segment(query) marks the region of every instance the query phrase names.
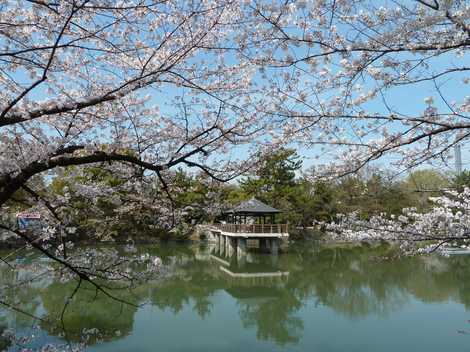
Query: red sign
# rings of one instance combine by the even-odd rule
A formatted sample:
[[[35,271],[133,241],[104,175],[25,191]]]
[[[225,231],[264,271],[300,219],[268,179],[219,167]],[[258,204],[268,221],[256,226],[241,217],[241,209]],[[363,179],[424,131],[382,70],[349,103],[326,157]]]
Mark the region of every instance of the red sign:
[[[16,215],[17,218],[30,219],[40,219],[41,217],[40,213],[38,212],[21,212]]]

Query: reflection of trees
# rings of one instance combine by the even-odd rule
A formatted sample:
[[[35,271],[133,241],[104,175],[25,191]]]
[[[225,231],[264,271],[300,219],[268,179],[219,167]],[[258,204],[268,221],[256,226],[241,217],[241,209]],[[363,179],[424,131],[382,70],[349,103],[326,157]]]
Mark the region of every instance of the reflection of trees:
[[[261,294],[259,289],[252,297],[259,296],[256,298],[239,299],[240,308],[240,317],[244,327],[255,327],[257,330],[257,338],[265,340],[272,340],[281,345],[292,343],[296,343],[300,340],[303,329],[303,321],[299,318],[292,315],[302,306],[300,301],[290,292],[286,290],[275,290],[269,287],[265,295]]]
[[[128,334],[132,331],[133,321],[133,317],[138,308],[127,304],[122,304],[105,296],[101,293],[97,293],[94,288],[89,285],[83,284],[83,286],[74,296],[69,302],[63,318],[67,338],[72,341],[76,342],[80,341],[84,330],[94,329],[98,329],[99,333],[90,335],[92,343],[97,338],[105,340],[111,340]],[[65,284],[54,282],[41,292],[41,296],[44,308],[50,317],[56,321],[61,321],[61,316],[64,306],[74,290],[76,285],[76,282],[69,282]],[[63,330],[61,324],[43,324],[42,322],[41,327],[49,333],[53,335],[63,335]],[[128,299],[131,301],[128,291],[116,291],[115,294],[122,299]]]
[[[137,303],[150,299],[153,304],[163,309],[170,307],[176,314],[192,298],[195,302],[193,308],[202,316],[209,314],[211,305],[209,297],[211,286],[207,279],[211,277],[202,272],[198,274],[198,270],[204,270],[206,266],[197,264],[194,260],[193,253],[187,247],[179,246],[162,246],[158,251],[158,255],[162,258],[163,264],[168,267],[170,271],[165,279],[140,285],[132,290],[114,290],[113,295],[125,301]],[[129,334],[132,330],[134,317],[138,307],[120,303],[96,291],[93,287],[82,283],[81,287],[69,303],[63,318],[67,338],[74,342],[80,340],[83,331],[96,328],[100,331],[91,337],[89,342],[93,343],[96,339],[109,340],[118,339]],[[53,320],[60,321],[63,308],[76,286],[76,282],[62,283],[54,282],[41,292],[41,296],[44,308]],[[53,335],[63,335],[62,323],[53,325],[42,324],[42,328],[46,330]],[[156,254],[156,247],[140,248],[141,253]]]
[[[426,302],[441,302],[451,299],[470,308],[470,257],[465,256],[448,258],[433,256],[380,260],[375,258],[390,255],[391,249],[385,246],[372,249],[365,247],[324,247],[296,248],[292,246],[288,255],[280,255],[275,262],[270,256],[263,256],[255,265],[255,271],[281,271],[289,271],[288,278],[281,280],[249,280],[229,278],[218,268],[220,264],[200,259],[186,246],[162,246],[157,253],[169,269],[168,275],[162,280],[141,285],[131,292],[119,289],[114,293],[122,299],[134,302],[143,302],[147,300],[162,310],[169,309],[176,314],[189,306],[201,319],[212,313],[214,293],[219,290],[225,290],[238,304],[240,318],[244,327],[256,329],[258,339],[273,341],[280,345],[299,342],[303,333],[303,321],[299,316],[301,308],[312,300],[333,310],[338,313],[352,318],[363,317],[371,314],[385,315],[397,310],[413,298]],[[68,306],[64,321],[70,341],[78,341],[84,329],[98,328],[103,340],[113,340],[130,333],[137,308],[121,304],[99,294],[95,298],[95,290],[84,285]],[[75,287],[75,282],[61,283],[44,280],[41,285],[34,285],[22,290],[9,290],[7,300],[18,302],[30,313],[36,314],[41,306],[52,319],[60,319],[62,308]],[[32,322],[22,315],[7,312],[5,325],[26,326]],[[0,284],[4,285],[16,282],[19,275],[7,270],[0,272]],[[55,326],[42,324],[42,328],[53,335],[62,335],[60,324]],[[249,271],[250,262],[238,270]]]
[[[34,284],[29,284],[25,290],[26,285],[21,283],[30,281],[37,274],[28,264],[13,271],[8,267],[4,265],[0,265],[0,287],[4,289],[0,291],[2,300],[14,306],[20,307],[22,311],[33,316],[37,316],[41,301],[39,295],[40,287],[46,284],[44,280],[36,280]],[[9,309],[8,314],[5,310],[4,320],[6,325],[13,326],[17,328],[32,326],[33,319],[29,316]],[[1,318],[1,310],[0,315]]]
[[[212,308],[211,297],[217,290],[224,290],[239,302],[240,309],[239,314],[245,327],[256,327],[258,338],[275,341],[279,344],[294,343],[300,339],[303,323],[301,319],[292,315],[300,308],[302,303],[290,291],[283,289],[277,280],[272,281],[269,286],[257,284],[250,280],[235,280],[228,278],[218,268],[219,264],[193,259],[189,261],[184,261],[173,271],[171,276],[157,285],[152,291],[151,298],[152,303],[162,309],[170,309],[175,313],[180,312],[184,306],[192,304],[192,308],[202,319],[209,314]],[[256,272],[261,268],[268,269],[266,262],[271,262],[270,258],[266,255],[260,263],[256,263],[251,269],[256,268]]]
[[[371,262],[371,252],[360,248],[349,249],[334,248],[322,250],[314,256],[306,256],[302,258],[305,267],[310,268],[299,273],[294,280],[290,281],[294,285],[299,284],[296,290],[301,297],[315,296],[318,303],[322,304],[350,317],[361,317],[372,313],[382,315],[391,312],[406,302],[406,296],[398,286],[401,279],[400,274],[400,268],[386,264]],[[374,254],[380,254],[380,248]]]
[[[447,259],[439,257],[435,257],[435,261],[430,268],[429,260],[422,263],[422,269],[426,274],[416,275],[414,280],[410,280],[410,285],[407,289],[416,296],[426,302],[436,302],[445,301],[451,299],[464,305],[466,309],[470,308],[470,256],[454,256]]]
[[[470,302],[470,257],[461,257],[445,258],[437,256],[429,256],[395,259],[397,260],[377,260],[376,257],[390,254],[391,249],[386,246],[382,246],[372,250],[367,247],[336,247],[320,249],[313,255],[307,254],[295,257],[296,265],[301,261],[300,270],[291,270],[289,284],[286,289],[295,291],[298,298],[302,300],[312,297],[322,304],[350,317],[363,317],[370,314],[385,315],[395,311],[408,302],[411,297],[427,302],[438,302],[445,301],[451,298],[468,306]],[[284,264],[290,267],[290,262]]]
[[[169,245],[158,248],[158,252],[153,253],[161,258],[164,264],[170,268],[170,275],[166,278],[151,288],[150,301],[155,305],[161,309],[169,309],[175,313],[180,312],[184,306],[193,303],[193,309],[202,319],[210,313],[212,306],[210,297],[217,289],[221,288],[220,284],[207,272],[213,269],[207,263],[196,259],[195,255],[191,247],[185,245],[181,246]]]
[[[161,309],[170,309],[175,313],[180,312],[184,306],[193,302],[193,309],[202,318],[210,314],[212,306],[210,296],[218,289],[222,288],[222,284],[209,273],[213,269],[204,262],[198,261],[193,259],[176,268],[170,277],[155,286],[152,290],[150,299],[152,303]]]
[[[6,351],[6,350],[10,345],[9,341],[3,335],[6,329],[6,326],[2,325],[1,321],[0,324],[0,351]]]
[[[161,309],[169,309],[176,314],[189,307],[202,318],[210,315],[213,306],[212,297],[217,290],[224,290],[236,300],[240,307],[239,314],[245,328],[252,327],[256,328],[258,338],[274,341],[281,345],[298,342],[303,332],[303,321],[296,315],[304,304],[311,299],[351,318],[364,317],[371,314],[387,315],[403,306],[413,297],[426,302],[439,302],[451,298],[470,306],[470,258],[445,258],[434,256],[381,260],[375,258],[392,254],[388,246],[371,249],[366,247],[339,247],[308,249],[291,248],[291,254],[280,256],[274,270],[290,271],[289,280],[270,284],[262,284],[258,282],[229,280],[221,274],[217,264],[196,259],[193,252],[182,246],[167,246],[159,254],[165,264],[171,267],[169,275],[164,280],[142,286],[138,289],[141,302],[148,296],[151,303]],[[78,328],[99,326],[106,336],[113,337],[116,330],[120,330],[123,335],[130,331],[135,310],[129,310],[121,315],[122,322],[112,316],[109,307],[121,308],[116,302],[98,302],[74,313]],[[269,257],[265,255],[255,268],[269,268]],[[64,302],[73,287],[69,287],[60,297],[53,298],[55,302]],[[82,299],[76,304],[85,306],[88,299]]]

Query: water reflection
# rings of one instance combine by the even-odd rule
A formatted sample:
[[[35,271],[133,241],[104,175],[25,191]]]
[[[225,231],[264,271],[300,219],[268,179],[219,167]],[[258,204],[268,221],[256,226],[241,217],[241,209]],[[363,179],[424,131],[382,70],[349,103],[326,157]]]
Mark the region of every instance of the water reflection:
[[[275,341],[280,345],[298,342],[302,335],[303,327],[302,320],[293,315],[297,309],[301,307],[301,303],[290,290],[285,289],[288,283],[289,271],[280,267],[279,256],[267,255],[255,255],[250,253],[240,256],[225,257],[217,246],[212,249],[211,258],[216,269],[210,273],[223,282],[224,290],[238,302],[240,319],[245,328],[254,327],[257,331],[256,335],[258,339]]]
[[[98,340],[108,341],[124,337],[132,332],[133,318],[137,310],[136,306],[114,302],[110,302],[108,297],[96,293],[95,288],[90,285],[85,284],[78,295],[68,305],[62,320],[61,319],[63,308],[77,285],[74,281],[65,284],[54,282],[41,291],[40,295],[43,307],[48,316],[54,321],[60,321],[60,324],[50,324],[41,322],[41,328],[52,335],[59,336],[64,335],[68,340],[77,342],[80,341],[80,337],[84,331],[96,328],[100,331],[90,333],[92,343]],[[116,292],[116,296],[133,302],[135,298],[126,293]]]
[[[140,286],[130,292],[121,290],[114,293],[120,297],[138,304],[150,303],[139,308],[117,303],[98,293],[91,287],[84,285],[70,303],[63,319],[66,337],[73,341],[79,341],[82,331],[96,328],[100,332],[89,342],[102,349],[112,342],[128,343],[128,348],[132,347],[131,339],[141,334],[137,320],[144,316],[157,326],[163,326],[162,316],[184,316],[188,324],[211,324],[212,320],[224,322],[218,313],[233,306],[241,329],[254,332],[257,342],[265,341],[280,346],[301,344],[302,340],[307,339],[306,324],[317,312],[316,307],[328,309],[329,319],[361,320],[372,316],[385,319],[417,301],[425,303],[437,303],[456,302],[470,309],[470,257],[462,256],[447,258],[435,256],[383,260],[377,259],[389,255],[392,250],[386,246],[376,248],[333,246],[326,247],[312,246],[291,247],[289,253],[278,256],[250,253],[242,258],[223,256],[217,248],[196,246],[168,245],[157,248],[141,248],[159,255],[171,273],[161,280]],[[26,289],[5,290],[5,301],[20,303],[22,308],[31,314],[43,316],[55,321],[60,321],[63,306],[75,288],[75,283],[61,283],[44,277]],[[31,320],[23,315],[0,309],[0,329],[7,326],[21,331],[32,324]],[[28,275],[28,263],[16,274],[1,266],[1,285],[14,285]],[[64,338],[63,325],[41,323],[45,341],[52,338]]]

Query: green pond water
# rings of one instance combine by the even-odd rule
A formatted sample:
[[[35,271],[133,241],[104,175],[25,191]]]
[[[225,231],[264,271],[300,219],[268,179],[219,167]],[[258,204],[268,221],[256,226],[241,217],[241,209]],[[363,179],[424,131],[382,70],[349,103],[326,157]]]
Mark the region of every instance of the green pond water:
[[[226,258],[215,248],[205,245],[173,244],[139,248],[160,256],[167,269],[167,275],[162,279],[139,286],[131,292],[124,291],[116,292],[120,297],[141,304],[141,307],[124,306],[101,295],[85,285],[71,302],[64,319],[71,340],[76,341],[83,329],[97,328],[101,338],[90,341],[89,351],[327,351],[427,351],[469,351],[470,344],[470,256],[441,257],[437,255],[387,260],[378,259],[388,252],[385,248],[334,246],[320,246],[311,243],[291,245],[288,252],[278,256],[250,253],[244,258]],[[75,283],[61,283],[46,277],[29,287],[19,290],[2,299],[15,300],[27,312],[58,317],[67,298],[75,287]],[[0,326],[16,329],[19,334],[29,332],[33,323],[31,319],[0,307]],[[40,323],[33,346],[62,341],[60,328]],[[1,284],[13,284],[29,269],[26,262],[23,272],[13,274],[1,265]]]

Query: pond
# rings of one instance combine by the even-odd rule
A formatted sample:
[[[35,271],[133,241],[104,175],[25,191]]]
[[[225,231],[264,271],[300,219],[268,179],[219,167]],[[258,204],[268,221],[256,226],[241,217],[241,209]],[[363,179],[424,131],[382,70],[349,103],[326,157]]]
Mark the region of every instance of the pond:
[[[131,292],[119,292],[120,297],[139,303],[139,307],[122,305],[101,295],[95,296],[94,290],[84,286],[70,304],[63,320],[71,340],[76,340],[84,329],[99,329],[98,339],[90,339],[89,351],[311,351],[459,351],[468,350],[470,340],[470,256],[456,256],[448,258],[436,255],[384,260],[390,249],[383,247],[322,246],[309,243],[289,246],[289,251],[278,256],[250,253],[245,257],[228,259],[220,255],[216,248],[205,245],[171,244],[139,248],[159,255],[168,269],[167,275],[158,281],[141,285]],[[62,283],[46,278],[16,293],[14,298],[25,311],[38,315],[58,316],[67,298],[76,286],[72,283]],[[0,308],[0,326],[12,328],[19,333],[27,333],[34,322],[23,315]],[[61,329],[40,323],[33,343],[37,346],[50,342],[62,342]],[[1,265],[1,285],[14,283],[20,274],[11,274]]]

